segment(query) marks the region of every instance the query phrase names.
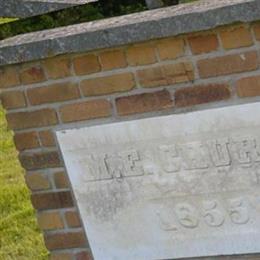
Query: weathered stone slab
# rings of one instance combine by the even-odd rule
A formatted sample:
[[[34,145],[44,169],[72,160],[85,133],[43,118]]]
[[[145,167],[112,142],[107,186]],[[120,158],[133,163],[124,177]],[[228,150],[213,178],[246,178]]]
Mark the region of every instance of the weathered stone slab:
[[[0,17],[11,17],[22,18],[39,15],[42,14],[63,9],[74,6],[88,3],[98,1],[96,0],[0,0]]]
[[[260,113],[260,103],[248,104],[177,115],[173,115],[76,129],[57,132],[57,136],[91,247],[96,260],[123,259],[170,259],[174,258],[253,253],[260,252]]]

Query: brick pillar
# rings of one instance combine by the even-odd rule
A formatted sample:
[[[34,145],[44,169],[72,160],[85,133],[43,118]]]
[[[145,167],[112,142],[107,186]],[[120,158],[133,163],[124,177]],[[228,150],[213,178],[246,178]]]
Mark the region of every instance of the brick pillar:
[[[2,91],[1,100],[7,112],[6,116],[9,126],[16,133],[14,138],[22,166],[26,169],[26,182],[32,193],[32,203],[37,212],[39,226],[44,232],[46,246],[52,253],[52,259],[91,259],[91,253],[66,171],[54,133],[56,130],[115,121],[121,121],[143,117],[188,111],[213,106],[231,105],[235,102],[243,103],[258,100],[260,95],[259,46],[260,34],[259,25],[242,24],[235,26],[228,26],[209,31],[150,41],[141,44],[127,45],[116,48],[97,50],[85,53],[67,54],[23,64],[2,67],[0,71],[0,87]]]

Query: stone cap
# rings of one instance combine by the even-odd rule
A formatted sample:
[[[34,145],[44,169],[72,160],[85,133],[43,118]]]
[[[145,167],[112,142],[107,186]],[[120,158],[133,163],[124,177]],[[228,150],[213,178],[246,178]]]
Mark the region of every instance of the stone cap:
[[[182,34],[211,29],[223,25],[231,24],[237,22],[252,22],[260,19],[260,0],[203,0],[196,3],[176,6],[122,16],[64,27],[21,35],[0,41],[0,66],[2,65],[18,63],[41,59],[54,56],[60,54],[82,52],[134,43]]]
[[[23,18],[27,17],[34,16],[50,12],[55,11],[78,5],[86,4],[88,3],[98,1],[96,0],[0,0],[0,17],[8,17]]]

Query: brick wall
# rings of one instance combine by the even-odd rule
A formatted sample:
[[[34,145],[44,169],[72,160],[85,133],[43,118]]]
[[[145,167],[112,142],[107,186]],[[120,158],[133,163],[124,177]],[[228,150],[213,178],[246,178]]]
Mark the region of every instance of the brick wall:
[[[52,253],[51,260],[84,259],[91,259],[91,254],[81,222],[54,134],[54,130],[109,122],[120,121],[157,115],[162,115],[236,104],[260,101],[260,55],[260,23],[240,24],[218,28],[214,30],[146,42],[139,44],[124,46],[114,49],[97,50],[93,52],[65,55],[29,63],[0,68],[0,85],[2,103],[7,112],[6,116],[9,126],[15,133],[15,144],[20,153],[20,162],[27,172],[25,178],[28,186],[32,192],[32,203],[36,210],[39,226],[44,232],[46,246]]]

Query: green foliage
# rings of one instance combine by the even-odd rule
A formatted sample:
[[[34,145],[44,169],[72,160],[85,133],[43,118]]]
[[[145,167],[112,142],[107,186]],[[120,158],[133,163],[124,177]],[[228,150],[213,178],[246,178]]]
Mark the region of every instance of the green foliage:
[[[13,36],[20,34],[54,28],[64,26],[96,20],[105,18],[110,17],[146,10],[145,0],[99,0],[98,2],[91,4],[84,5],[66,9],[59,11],[47,14],[11,22],[0,25],[0,40]],[[180,3],[184,3],[191,2],[197,0],[180,0]],[[168,1],[171,2],[172,0]]]
[[[0,16],[0,24],[8,23],[12,21],[16,20],[18,19],[10,18],[1,18]]]
[[[145,9],[144,1],[130,0],[132,1],[114,0],[102,0],[97,3],[74,7],[59,11],[47,14],[29,18],[23,19],[9,23],[6,23],[0,26],[0,40],[19,34],[53,28],[91,21],[113,16],[131,13],[138,11],[146,10]]]
[[[44,246],[43,238],[37,226],[35,213],[30,202],[30,195],[25,183],[23,174],[24,173],[18,161],[16,151],[12,139],[12,132],[7,130],[6,123],[4,119],[4,113],[2,109],[0,109],[0,188],[0,260],[32,260],[48,260],[48,253]]]

